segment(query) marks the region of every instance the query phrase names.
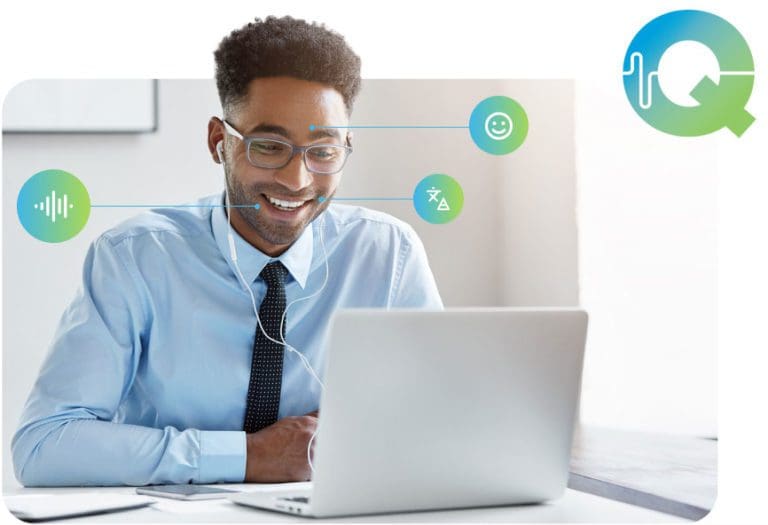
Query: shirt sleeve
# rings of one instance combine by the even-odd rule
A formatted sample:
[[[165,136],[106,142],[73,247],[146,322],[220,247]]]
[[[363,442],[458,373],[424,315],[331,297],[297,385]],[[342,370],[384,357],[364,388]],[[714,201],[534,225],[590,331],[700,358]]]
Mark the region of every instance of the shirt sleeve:
[[[399,249],[398,265],[389,307],[401,308],[443,309],[443,305],[434,276],[429,265],[428,258],[422,242],[416,233],[412,228],[408,227],[401,230],[401,241]]]
[[[127,485],[232,482],[242,482],[245,474],[246,450],[245,432],[240,431],[203,431],[195,429],[154,428],[113,422],[121,402],[131,387],[140,363],[142,341],[147,325],[145,299],[137,286],[137,269],[125,254],[118,255],[109,237],[100,237],[89,249],[83,269],[83,281],[74,300],[64,312],[53,341],[25,407],[11,446],[16,477],[24,486]]]

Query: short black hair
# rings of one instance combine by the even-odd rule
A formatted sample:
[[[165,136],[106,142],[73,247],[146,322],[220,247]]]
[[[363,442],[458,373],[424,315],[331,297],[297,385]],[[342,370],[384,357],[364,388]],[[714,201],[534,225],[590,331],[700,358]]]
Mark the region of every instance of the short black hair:
[[[263,20],[258,18],[233,32],[222,40],[214,54],[216,69],[215,77],[221,103],[225,111],[243,101],[251,81],[256,78],[285,76],[321,83],[335,88],[342,96],[349,114],[361,85],[360,70],[361,60],[345,42],[344,37],[314,22],[310,23],[287,16],[279,18],[271,16]]]

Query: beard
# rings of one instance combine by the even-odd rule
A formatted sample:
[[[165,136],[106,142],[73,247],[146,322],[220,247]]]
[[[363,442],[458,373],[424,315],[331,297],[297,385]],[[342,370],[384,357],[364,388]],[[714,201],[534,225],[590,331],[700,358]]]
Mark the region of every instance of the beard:
[[[320,215],[330,204],[331,199],[336,192],[326,196],[325,200],[321,203],[317,201],[318,193],[313,189],[309,188],[305,191],[297,194],[288,194],[283,186],[272,184],[253,184],[246,186],[230,174],[226,166],[226,181],[231,205],[244,207],[231,208],[230,213],[234,211],[242,217],[260,238],[273,245],[289,245],[298,239],[306,227]],[[253,204],[262,202],[266,200],[262,194],[280,195],[298,200],[309,200],[304,206],[308,208],[302,215],[301,219],[293,221],[284,221],[272,219],[259,210],[253,208]],[[261,206],[270,206],[269,202],[264,202]]]

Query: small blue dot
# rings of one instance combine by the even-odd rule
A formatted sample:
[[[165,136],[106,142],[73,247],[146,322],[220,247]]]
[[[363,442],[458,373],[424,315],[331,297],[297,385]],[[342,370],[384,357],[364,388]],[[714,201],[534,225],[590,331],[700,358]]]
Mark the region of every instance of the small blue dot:
[[[310,132],[315,130],[315,126],[316,125],[312,124],[309,127]]]
[[[325,201],[327,199],[323,196],[319,196],[321,197],[318,197],[318,201],[321,203]]]
[[[256,203],[258,204],[254,204],[253,208],[257,210],[261,208],[260,204]]]

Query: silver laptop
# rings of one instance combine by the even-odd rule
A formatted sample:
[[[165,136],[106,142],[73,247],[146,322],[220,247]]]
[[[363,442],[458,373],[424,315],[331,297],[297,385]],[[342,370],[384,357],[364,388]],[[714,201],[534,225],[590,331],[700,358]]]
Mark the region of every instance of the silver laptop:
[[[311,489],[301,492],[257,492],[232,495],[230,499],[239,504],[304,516],[321,517],[535,503],[560,497],[566,487],[576,408],[578,403],[587,321],[586,312],[576,309],[549,309],[481,308],[437,311],[411,310],[339,310],[334,317],[330,335],[318,431],[314,453],[314,471]]]

